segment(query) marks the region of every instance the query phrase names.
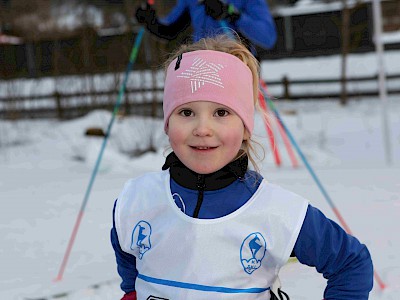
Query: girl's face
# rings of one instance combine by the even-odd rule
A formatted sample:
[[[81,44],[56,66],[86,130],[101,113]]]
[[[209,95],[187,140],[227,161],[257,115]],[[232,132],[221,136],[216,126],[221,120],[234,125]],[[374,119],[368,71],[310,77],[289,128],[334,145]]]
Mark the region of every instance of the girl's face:
[[[200,174],[208,174],[217,171],[226,165],[234,159],[238,153],[244,140],[249,138],[248,133],[240,117],[233,111],[229,108],[223,105],[212,102],[202,101],[195,101],[177,107],[170,116],[168,126],[167,133],[172,149],[184,165],[193,171]]]

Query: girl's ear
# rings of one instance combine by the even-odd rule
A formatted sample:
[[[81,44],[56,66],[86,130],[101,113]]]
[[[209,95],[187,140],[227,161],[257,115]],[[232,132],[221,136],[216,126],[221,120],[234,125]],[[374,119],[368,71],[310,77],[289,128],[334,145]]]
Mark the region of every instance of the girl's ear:
[[[244,130],[243,141],[249,140],[251,136],[248,130],[247,129],[246,127]]]
[[[164,131],[167,136],[169,136],[168,132],[169,134],[169,123],[167,123],[164,128]]]

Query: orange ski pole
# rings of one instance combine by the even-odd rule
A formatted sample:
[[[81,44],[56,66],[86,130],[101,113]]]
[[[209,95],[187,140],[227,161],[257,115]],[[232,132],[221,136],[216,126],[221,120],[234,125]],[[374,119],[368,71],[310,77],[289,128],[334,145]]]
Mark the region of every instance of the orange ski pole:
[[[298,162],[295,155],[290,143],[290,142],[285,131],[280,122],[277,122],[279,132],[282,137],[284,144],[290,158],[293,167],[296,168],[298,167]],[[268,94],[267,86],[265,82],[261,80],[260,79],[261,88]],[[264,106],[266,106],[264,100]]]
[[[268,119],[267,115],[263,115],[264,124],[269,137],[269,139],[271,147],[274,157],[276,165],[279,166],[281,165],[281,160],[277,145],[275,142],[275,138],[274,134],[272,130],[271,124]],[[266,102],[262,93],[260,93],[259,96],[259,102],[260,106],[265,113],[267,113],[267,109]]]

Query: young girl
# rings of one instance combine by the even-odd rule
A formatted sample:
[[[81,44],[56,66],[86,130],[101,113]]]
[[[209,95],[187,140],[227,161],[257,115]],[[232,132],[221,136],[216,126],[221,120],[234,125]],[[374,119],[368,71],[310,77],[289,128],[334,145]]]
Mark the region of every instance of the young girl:
[[[251,137],[254,126],[254,111],[257,101],[259,77],[258,62],[241,43],[222,36],[204,39],[179,49],[167,63],[164,96],[164,128],[173,151],[167,157],[162,171],[145,174],[126,183],[114,206],[114,218],[111,239],[116,256],[118,271],[122,279],[121,287],[125,294],[123,300],[168,299],[172,300],[221,299],[290,299],[281,289],[273,291],[279,271],[292,254],[303,264],[314,267],[328,280],[323,299],[367,299],[373,283],[373,269],[370,255],[366,247],[301,197],[267,181],[256,171],[249,170],[248,161],[256,168]]]

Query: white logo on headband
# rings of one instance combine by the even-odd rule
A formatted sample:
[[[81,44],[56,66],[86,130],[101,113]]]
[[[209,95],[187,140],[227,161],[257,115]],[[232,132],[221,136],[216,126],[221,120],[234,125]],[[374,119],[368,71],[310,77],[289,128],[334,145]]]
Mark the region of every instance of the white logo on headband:
[[[192,93],[196,92],[200,87],[205,85],[205,83],[212,84],[224,88],[222,81],[218,73],[218,72],[225,67],[223,65],[205,61],[204,59],[196,57],[193,62],[192,66],[188,69],[176,77],[186,78],[190,79]]]

